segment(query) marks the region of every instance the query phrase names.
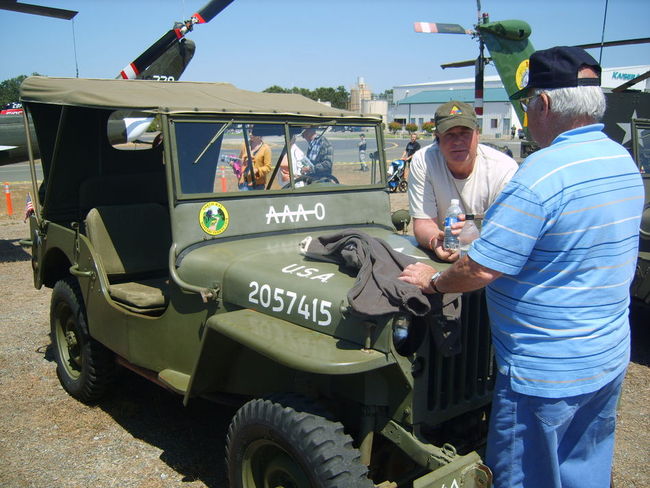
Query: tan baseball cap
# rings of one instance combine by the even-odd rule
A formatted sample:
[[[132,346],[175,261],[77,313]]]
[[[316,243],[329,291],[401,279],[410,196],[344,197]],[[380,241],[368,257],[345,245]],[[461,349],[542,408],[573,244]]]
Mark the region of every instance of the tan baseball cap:
[[[478,124],[476,115],[472,106],[464,102],[456,101],[452,100],[442,105],[436,110],[434,119],[436,126],[436,132],[440,135],[453,127],[460,126],[467,127],[473,129],[478,129]]]

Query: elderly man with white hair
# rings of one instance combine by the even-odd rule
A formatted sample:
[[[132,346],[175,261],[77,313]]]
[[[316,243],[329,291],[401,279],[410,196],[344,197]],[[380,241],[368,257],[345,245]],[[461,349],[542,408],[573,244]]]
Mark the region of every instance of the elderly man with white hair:
[[[600,85],[601,68],[589,54],[577,47],[558,47],[536,52],[530,58],[528,85],[512,96],[527,113],[530,133],[542,148],[527,158],[487,212],[481,234],[468,253],[442,274],[422,263],[408,266],[399,279],[417,285],[426,293],[462,292],[485,287],[498,368],[487,446],[487,464],[493,471],[495,488],[556,488],[609,487],[613,452],[616,408],[630,353],[630,340],[628,314],[629,287],[633,278],[638,249],[638,234],[645,194],[639,172],[626,149],[606,137],[599,122],[605,111],[605,100]]]

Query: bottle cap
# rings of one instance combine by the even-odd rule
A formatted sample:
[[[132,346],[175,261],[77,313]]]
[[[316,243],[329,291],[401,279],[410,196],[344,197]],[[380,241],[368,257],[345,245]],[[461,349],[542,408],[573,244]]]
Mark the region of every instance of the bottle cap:
[[[458,205],[459,203],[459,199],[451,199],[451,205]]]

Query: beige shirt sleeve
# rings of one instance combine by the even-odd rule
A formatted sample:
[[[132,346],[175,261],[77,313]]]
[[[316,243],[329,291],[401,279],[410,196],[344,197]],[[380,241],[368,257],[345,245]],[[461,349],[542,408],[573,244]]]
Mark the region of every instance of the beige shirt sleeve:
[[[438,213],[435,196],[434,192],[429,180],[430,167],[429,162],[431,155],[426,153],[434,151],[433,144],[422,148],[415,153],[411,160],[408,181],[409,214],[414,218],[427,218],[436,219]]]

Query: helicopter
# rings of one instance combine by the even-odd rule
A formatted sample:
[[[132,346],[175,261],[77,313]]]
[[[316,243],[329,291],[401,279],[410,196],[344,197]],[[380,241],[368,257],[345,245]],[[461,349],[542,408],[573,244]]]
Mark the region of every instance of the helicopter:
[[[491,63],[496,69],[506,91],[509,97],[527,84],[529,58],[536,51],[530,39],[532,30],[529,24],[522,20],[491,21],[488,13],[482,11],[480,0],[477,0],[477,22],[472,29],[466,29],[458,24],[421,22],[414,22],[414,31],[420,33],[435,33],[468,35],[477,40],[479,45],[479,54],[476,59],[442,64],[441,69],[475,66],[475,111],[479,117],[483,115],[483,87],[485,66]],[[634,149],[633,142],[634,126],[645,127],[643,119],[650,119],[650,93],[630,90],[633,86],[650,77],[650,70],[624,82],[606,93],[608,110],[603,121],[608,136],[623,145],[635,156],[643,156],[643,151]],[[650,43],[650,38],[638,38],[577,45],[584,49]],[[527,122],[526,115],[519,103],[513,103],[513,108],[525,132],[527,133]],[[524,155],[535,149],[535,145],[528,136],[521,147]],[[489,55],[484,54],[487,48]]]
[[[185,37],[198,24],[204,24],[209,22],[229,5],[234,0],[211,0],[187,20],[181,22],[177,22],[156,41],[117,74],[117,79],[142,79],[162,81],[175,81],[179,79],[193,57],[196,47],[193,41]],[[31,123],[23,120],[22,109],[12,103],[13,108],[0,116],[0,166],[28,160],[28,153],[26,127],[30,129],[31,140],[36,140]],[[112,143],[131,141],[135,140],[150,126],[151,119],[133,114],[129,114],[125,118],[111,125],[109,137]],[[20,3],[11,0],[0,2],[0,8],[25,13],[53,17],[68,20],[72,19],[78,12],[73,11]],[[38,148],[33,145],[34,156],[38,157]]]

